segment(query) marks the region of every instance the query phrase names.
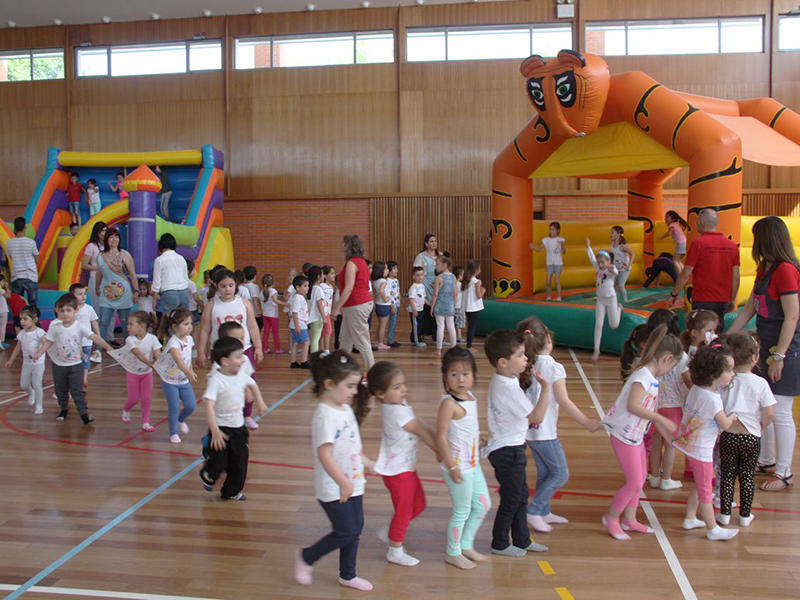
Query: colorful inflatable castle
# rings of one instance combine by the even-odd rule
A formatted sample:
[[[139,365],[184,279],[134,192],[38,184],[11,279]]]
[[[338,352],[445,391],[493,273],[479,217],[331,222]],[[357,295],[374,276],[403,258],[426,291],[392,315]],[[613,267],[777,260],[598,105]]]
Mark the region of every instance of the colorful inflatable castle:
[[[599,57],[563,49],[553,60],[531,55],[520,67],[535,114],[495,160],[493,170],[492,288],[495,298],[487,301],[480,327],[484,332],[515,325],[522,317],[536,313],[555,333],[560,344],[591,349],[594,323],[594,274],[585,252],[585,238],[591,238],[594,250],[608,248],[610,226],[621,225],[637,258],[629,280],[631,300],[618,330],[603,332],[603,351],[618,352],[634,327],[643,322],[654,308],[666,305],[669,289],[651,291],[632,288],[643,282],[644,270],[660,252],[672,251],[672,244],[655,242],[665,232],[662,187],[680,168],[689,166],[688,209],[688,242],[698,235],[696,224],[698,212],[710,206],[719,212],[719,229],[741,246],[742,276],[739,300],[742,304],[751,292],[756,268],[750,255],[752,244],[751,226],[757,217],[741,217],[743,160],[776,166],[800,166],[800,116],[772,99],[723,100],[672,91],[640,71],[611,75],[606,63]],[[547,222],[533,222],[532,178],[564,176],[628,180],[628,222],[562,222],[562,236],[568,240],[562,282],[565,303],[547,303],[539,292],[545,289],[545,257],[530,250],[548,235]],[[800,219],[785,218],[796,245],[800,247]]]
[[[179,253],[196,263],[199,280],[204,270],[216,264],[234,265],[230,231],[223,227],[224,177],[224,155],[209,144],[197,150],[139,153],[95,153],[64,151],[49,148],[46,170],[24,213],[28,226],[27,235],[36,241],[39,248],[38,266],[40,291],[39,304],[44,321],[51,318],[55,298],[81,279],[81,260],[95,223],[101,221],[120,228],[124,247],[132,254],[138,279],[151,279],[152,264],[157,255],[157,240],[165,233],[171,233],[176,238]],[[101,191],[102,210],[90,217],[86,203],[81,203],[83,225],[74,237],[68,232],[72,217],[68,209],[66,191],[72,173],[76,173],[81,185],[94,178]],[[171,216],[183,216],[181,225],[167,220],[159,213],[157,197],[162,188],[161,179],[151,170],[157,165],[168,174],[172,195],[169,205]],[[5,250],[7,239],[14,234],[9,224],[0,222],[0,246]],[[133,169],[123,181],[124,194],[111,189],[122,169]]]

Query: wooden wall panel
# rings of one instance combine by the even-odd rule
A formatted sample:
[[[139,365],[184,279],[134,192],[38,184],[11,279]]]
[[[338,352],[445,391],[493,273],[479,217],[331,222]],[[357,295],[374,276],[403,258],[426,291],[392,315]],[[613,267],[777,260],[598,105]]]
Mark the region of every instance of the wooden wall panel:
[[[800,217],[800,191],[775,192],[765,191],[751,192],[743,194],[743,215],[764,216],[770,215]]]

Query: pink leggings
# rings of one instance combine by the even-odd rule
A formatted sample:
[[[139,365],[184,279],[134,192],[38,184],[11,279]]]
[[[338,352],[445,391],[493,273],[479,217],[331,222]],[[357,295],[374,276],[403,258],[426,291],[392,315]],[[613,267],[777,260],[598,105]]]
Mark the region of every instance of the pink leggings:
[[[279,335],[279,317],[264,317],[263,319],[264,324],[263,333],[263,347],[264,351],[269,350],[269,336],[271,332],[276,351],[281,351]]]
[[[626,481],[625,485],[618,490],[612,502],[612,507],[617,513],[622,513],[626,507],[638,508],[640,493],[647,477],[647,464],[645,448],[643,444],[631,445],[625,443],[611,434],[610,438],[612,447],[624,474]]]
[[[124,407],[125,412],[130,412],[135,405],[141,400],[141,416],[143,424],[149,423],[151,405],[153,382],[153,371],[140,376],[126,371],[126,376],[128,399]]]

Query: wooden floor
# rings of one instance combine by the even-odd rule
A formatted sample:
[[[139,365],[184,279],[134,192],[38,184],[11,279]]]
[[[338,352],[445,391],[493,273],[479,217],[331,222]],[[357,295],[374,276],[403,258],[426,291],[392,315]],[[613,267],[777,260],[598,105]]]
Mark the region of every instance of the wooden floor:
[[[225,502],[203,491],[197,474],[201,437],[205,432],[203,406],[188,420],[192,430],[179,447],[168,443],[165,399],[156,383],[152,422],[159,425],[153,434],[140,434],[136,421],[126,426],[119,418],[125,394],[123,370],[108,359],[90,376],[89,403],[97,422],[83,427],[74,409],[65,423],[55,423],[56,404],[46,387],[44,416],[35,416],[18,390],[18,368],[0,371],[0,598],[24,590],[24,598],[36,598],[160,598],[189,597],[206,599],[357,598],[365,594],[338,586],[336,554],[317,563],[314,586],[302,588],[292,581],[293,551],[325,534],[330,526],[314,497],[310,425],[315,403],[304,371],[289,370],[286,356],[267,355],[256,376],[271,410],[250,440],[251,460],[245,502]],[[405,546],[423,562],[414,569],[387,564],[384,547],[373,534],[392,514],[390,498],[379,478],[370,478],[365,499],[366,526],[360,544],[358,573],[374,583],[372,597],[405,599],[448,598],[558,599],[799,598],[800,590],[800,491],[756,494],[755,522],[731,542],[708,542],[701,532],[680,529],[687,489],[669,492],[646,490],[648,500],[638,517],[661,533],[618,543],[608,536],[599,520],[623,479],[605,432],[589,434],[562,414],[559,434],[569,461],[571,479],[554,500],[553,511],[568,517],[571,524],[534,537],[551,551],[521,559],[497,558],[467,573],[446,566],[443,560],[450,501],[432,454],[423,446],[419,467],[429,507],[411,526]],[[596,416],[591,390],[604,410],[612,404],[621,386],[615,359],[590,364],[587,353],[558,349],[556,358],[566,366],[570,396],[586,414]],[[405,369],[410,401],[419,417],[433,421],[442,387],[434,352],[404,346],[378,355],[398,362]],[[362,429],[366,453],[375,458],[380,442],[380,416],[376,410]],[[482,405],[492,370],[481,354],[476,393]],[[477,549],[489,552],[492,514],[479,532]],[[496,481],[486,461],[482,467],[491,486]],[[535,482],[535,466],[529,462],[529,483]],[[480,408],[485,431],[485,407]],[[680,457],[675,472],[683,472]]]

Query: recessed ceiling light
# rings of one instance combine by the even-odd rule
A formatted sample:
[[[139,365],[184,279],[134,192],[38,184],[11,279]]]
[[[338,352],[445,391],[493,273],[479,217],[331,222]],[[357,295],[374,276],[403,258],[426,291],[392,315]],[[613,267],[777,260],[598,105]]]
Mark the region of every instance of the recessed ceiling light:
[[[361,3],[361,7],[365,9],[369,8],[371,6],[371,2],[368,0],[363,0]]]
[[[152,20],[159,20],[160,18],[160,14],[156,13],[152,13],[151,16]]]
[[[415,0],[416,4],[418,5],[422,5],[424,4],[424,0]]]
[[[255,6],[257,7],[254,7],[254,13],[258,15],[262,14],[263,10],[263,8],[259,6]]]
[[[102,22],[105,23],[109,23],[111,22],[111,18],[107,16],[103,16],[102,18]]]
[[[213,13],[212,12],[212,11],[207,9],[203,11],[203,15],[206,17],[211,17]]]
[[[314,11],[316,8],[317,7],[313,4],[309,4],[305,7],[307,11]]]
[[[17,23],[14,21],[8,21],[7,24],[9,28],[13,28],[17,26]]]
[[[64,23],[63,22],[62,20],[58,18],[54,18],[53,21],[54,25],[59,26],[60,26]]]

